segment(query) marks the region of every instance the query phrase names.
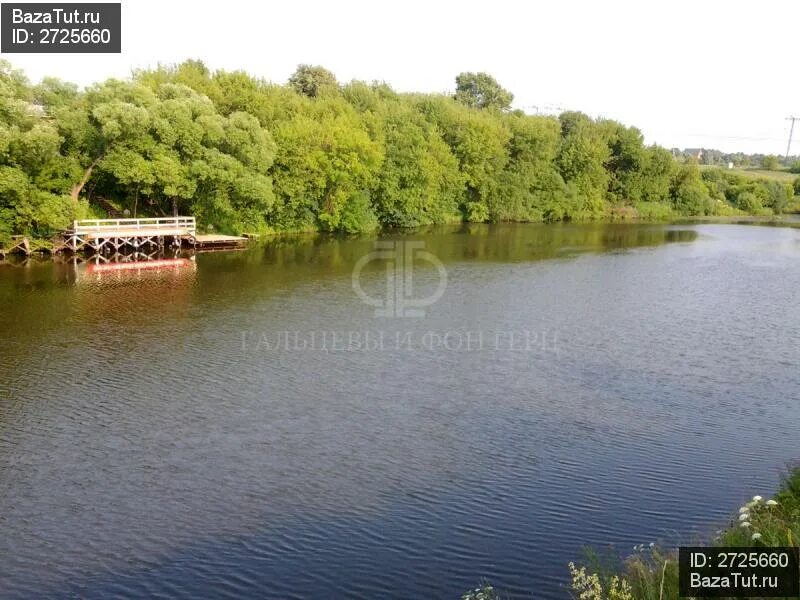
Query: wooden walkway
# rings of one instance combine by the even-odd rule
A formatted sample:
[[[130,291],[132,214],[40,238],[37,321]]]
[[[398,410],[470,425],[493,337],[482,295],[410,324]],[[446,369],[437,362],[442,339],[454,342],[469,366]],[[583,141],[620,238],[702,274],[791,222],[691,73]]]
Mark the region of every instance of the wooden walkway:
[[[13,236],[5,246],[0,245],[0,259],[10,254],[23,254],[28,256],[36,252],[58,253],[65,252],[74,254],[88,250],[100,254],[147,251],[148,253],[164,251],[168,247],[178,249],[187,245],[195,249],[228,249],[240,247],[247,243],[247,237],[212,234],[198,234],[195,217],[178,216],[162,218],[134,218],[74,220],[72,227],[50,242],[31,240],[24,236]]]
[[[164,218],[75,220],[72,228],[64,233],[63,248],[76,252],[87,248],[96,252],[115,251],[128,247],[137,250],[144,247],[164,248],[167,244],[178,248],[185,241],[192,245],[196,245],[196,222],[194,217],[177,216]]]
[[[218,235],[212,234],[199,234],[195,236],[196,240],[196,247],[203,248],[229,248],[242,246],[248,242],[248,238],[239,236]]]

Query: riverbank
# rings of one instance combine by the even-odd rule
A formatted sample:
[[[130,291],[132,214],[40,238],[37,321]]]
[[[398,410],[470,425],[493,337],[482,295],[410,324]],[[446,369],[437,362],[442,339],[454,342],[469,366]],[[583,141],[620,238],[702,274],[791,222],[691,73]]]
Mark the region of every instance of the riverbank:
[[[425,233],[450,230],[457,231],[463,228],[532,225],[546,227],[562,227],[570,225],[601,225],[617,226],[716,224],[777,226],[778,227],[800,227],[800,214],[790,214],[767,216],[739,215],[695,217],[682,217],[672,212],[661,218],[622,217],[602,219],[561,221],[549,223],[478,223],[462,222],[447,224],[429,225],[410,228],[384,228],[370,233],[350,234],[309,230],[285,231],[270,231],[262,235],[244,234],[246,242],[234,245],[222,244],[224,250],[243,249],[254,244],[302,238],[331,237],[354,237]],[[22,236],[18,236],[13,242],[5,246],[0,241],[0,262],[31,256],[44,258],[70,255],[53,251],[57,244],[50,240],[28,237],[26,242],[22,242]],[[211,238],[243,240],[227,236],[201,236],[197,237],[201,241]],[[194,250],[214,250],[217,248],[204,248],[204,244],[199,244]]]
[[[746,225],[752,224],[761,225],[768,225],[792,227],[800,226],[800,214],[791,213],[782,215],[762,216],[745,215],[739,216],[695,217],[682,217],[671,220],[671,222],[678,224],[707,223],[718,224]]]
[[[618,568],[607,568],[592,550],[589,556],[596,557],[581,567],[569,562],[572,596],[584,600],[679,600],[677,549],[665,549],[653,544],[637,546]],[[800,464],[795,464],[784,477],[776,494],[768,500],[757,494],[731,515],[729,522],[709,545],[715,548],[738,547],[783,547],[800,545]],[[503,597],[491,586],[486,584],[462,595],[462,600],[498,600]]]

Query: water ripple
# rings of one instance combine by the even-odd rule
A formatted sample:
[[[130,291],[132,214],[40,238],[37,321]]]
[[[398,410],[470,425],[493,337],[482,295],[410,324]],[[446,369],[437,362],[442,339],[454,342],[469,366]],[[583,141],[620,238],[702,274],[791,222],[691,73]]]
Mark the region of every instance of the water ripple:
[[[0,318],[0,588],[2,597],[165,598],[457,597],[485,577],[513,597],[566,598],[566,562],[580,558],[583,545],[615,545],[622,553],[636,543],[659,540],[672,544],[707,535],[749,494],[769,492],[796,448],[800,317],[791,308],[799,285],[797,231],[770,228],[699,226],[699,235],[662,247],[668,227],[636,230],[646,248],[626,249],[624,236],[601,238],[624,249],[614,253],[579,254],[581,229],[504,229],[485,247],[476,235],[427,237],[448,268],[448,292],[423,321],[381,322],[352,297],[350,267],[371,245],[361,240],[201,257],[191,277],[62,285],[57,267],[45,266],[24,273],[0,271],[0,299],[14,298]],[[486,348],[476,352],[387,348],[381,352],[270,350],[252,341],[287,331],[367,331],[400,331],[501,331],[530,330],[552,334],[553,346],[532,353]]]

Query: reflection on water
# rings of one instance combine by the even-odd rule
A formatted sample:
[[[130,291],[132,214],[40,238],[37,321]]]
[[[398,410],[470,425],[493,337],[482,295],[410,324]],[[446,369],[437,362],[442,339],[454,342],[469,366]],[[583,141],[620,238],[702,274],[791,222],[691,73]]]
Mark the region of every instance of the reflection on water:
[[[135,286],[148,279],[163,280],[192,280],[196,271],[195,255],[189,258],[179,257],[145,256],[115,254],[109,258],[97,255],[82,261],[78,256],[71,256],[76,283],[95,285],[128,283]]]
[[[800,232],[790,229],[706,225],[677,227],[625,225],[502,226],[474,226],[390,234],[389,239],[417,239],[447,267],[448,288],[424,319],[379,319],[353,295],[350,274],[357,260],[372,250],[375,239],[310,236],[277,239],[241,252],[198,255],[191,267],[92,274],[68,261],[0,268],[0,589],[11,598],[59,596],[281,597],[455,597],[485,576],[514,597],[565,598],[566,562],[580,557],[582,545],[617,543],[623,548],[660,538],[672,543],[708,532],[743,498],[774,486],[782,464],[796,453],[800,316],[790,309],[799,285]],[[474,351],[424,347],[284,352],[242,342],[280,331],[334,331],[348,332],[537,331],[555,336],[557,349],[532,353],[487,346]]]

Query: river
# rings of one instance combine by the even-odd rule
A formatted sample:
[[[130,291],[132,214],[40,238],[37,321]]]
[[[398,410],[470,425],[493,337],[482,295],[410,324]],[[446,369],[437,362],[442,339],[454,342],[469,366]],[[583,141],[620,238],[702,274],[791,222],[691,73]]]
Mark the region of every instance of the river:
[[[119,597],[454,598],[486,579],[511,597],[567,598],[568,560],[580,560],[586,544],[626,555],[636,543],[660,542],[668,546],[710,537],[749,495],[772,493],[788,460],[800,458],[800,295],[800,229],[720,224],[596,225],[477,225],[366,237],[302,236],[275,240],[238,252],[205,253],[174,267],[145,271],[100,271],[65,260],[0,265],[0,598]]]

